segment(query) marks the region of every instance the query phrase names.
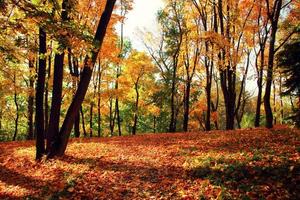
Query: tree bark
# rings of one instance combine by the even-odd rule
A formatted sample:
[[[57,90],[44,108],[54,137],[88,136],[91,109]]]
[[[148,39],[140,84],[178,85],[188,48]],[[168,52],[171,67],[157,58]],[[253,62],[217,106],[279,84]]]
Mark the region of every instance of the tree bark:
[[[52,145],[54,142],[59,136],[59,129],[60,115],[62,99],[63,74],[64,70],[64,58],[65,54],[64,52],[65,48],[61,42],[59,42],[59,49],[63,52],[55,54],[54,67],[53,87],[52,96],[51,108],[49,124],[47,136],[47,152],[51,152]],[[61,12],[62,21],[64,21],[68,20],[68,10],[67,3],[68,5],[68,0],[63,0],[62,5],[62,14]]]
[[[14,101],[16,109],[15,127],[15,129],[13,137],[13,141],[15,141],[18,133],[19,117],[19,108],[17,92],[16,78],[16,74],[15,73],[13,77],[14,85]]]
[[[259,70],[258,71],[258,78],[257,82],[258,90],[258,94],[256,106],[255,124],[255,127],[259,127],[260,125],[261,106],[262,102],[262,94],[263,82],[263,78],[264,60],[264,47],[261,47],[261,65]]]
[[[90,104],[90,122],[89,120],[90,124],[90,137],[93,137],[93,110],[94,104],[92,101]]]
[[[81,105],[80,112],[80,113],[78,111],[78,115],[81,113],[82,122],[82,126],[84,137],[87,137],[87,134],[85,126],[85,120],[84,115],[83,108]]]
[[[98,133],[98,137],[101,137],[101,77],[102,79],[101,67],[100,60],[99,60],[98,77],[97,94],[98,94],[97,97],[97,116],[98,114],[97,119],[98,125],[97,129]]]
[[[50,55],[48,57],[48,62],[47,79],[45,85],[45,98],[44,96],[45,100],[45,133],[46,137],[48,135],[49,119],[49,105],[48,101],[49,97],[49,84],[51,76],[51,65],[52,55],[52,51],[51,49]],[[52,41],[50,47],[52,50]]]
[[[138,87],[138,83],[135,83],[136,100],[135,104],[134,119],[134,123],[132,129],[132,135],[136,135],[137,127],[138,118],[139,104],[139,94]]]
[[[74,122],[76,115],[78,112],[83,101],[89,85],[91,78],[94,66],[97,58],[104,39],[107,27],[111,17],[116,0],[107,0],[104,12],[103,12],[95,35],[94,42],[95,47],[92,52],[92,58],[86,57],[84,63],[84,69],[83,69],[77,91],[71,104],[68,110],[60,132],[60,136],[55,142],[55,147],[51,153],[49,154],[49,158],[56,156],[60,156],[64,155],[64,153],[67,147],[68,141]]]
[[[276,33],[277,33],[279,17],[282,5],[282,0],[275,0],[274,4],[273,11],[270,11],[270,9],[269,0],[266,0],[268,9],[268,14],[269,18],[271,21],[271,31],[269,49],[269,55],[267,71],[266,88],[265,90],[264,103],[266,118],[266,128],[272,128],[273,126],[273,115],[270,101],[271,93],[271,89],[273,78],[273,69],[274,63],[275,51]]]
[[[34,77],[33,73],[34,67],[34,60],[30,59],[29,60],[29,74],[30,72],[29,79],[29,88],[28,105],[28,121],[27,138],[28,140],[32,140],[33,138],[33,134],[34,130],[33,126],[34,126],[33,122],[34,106]]]
[[[51,108],[49,124],[47,138],[47,152],[51,151],[52,145],[52,144],[58,136],[59,130],[59,126],[60,114],[62,98],[62,91],[63,73],[64,53],[60,54],[56,54],[55,56],[54,69],[53,86],[52,97]]]
[[[36,110],[35,121],[36,125],[35,129],[36,133],[36,158],[37,160],[41,159],[41,158],[45,152],[45,143],[44,138],[45,140],[44,131],[44,96],[46,68],[46,61],[45,57],[46,51],[46,34],[41,27],[40,29],[39,27],[39,57],[38,76],[36,90]]]

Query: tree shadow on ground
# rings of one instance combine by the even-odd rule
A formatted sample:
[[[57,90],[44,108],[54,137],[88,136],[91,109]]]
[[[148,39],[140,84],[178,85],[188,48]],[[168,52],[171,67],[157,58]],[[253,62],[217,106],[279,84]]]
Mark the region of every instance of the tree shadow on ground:
[[[213,184],[232,191],[237,191],[241,193],[247,194],[256,199],[265,199],[267,196],[279,199],[300,199],[300,163],[288,163],[272,166],[250,166],[249,164],[231,160],[226,160],[222,159],[220,160],[211,160],[209,164],[208,163],[193,167],[188,170],[189,176],[195,179],[199,178],[204,179],[208,179]],[[275,194],[279,196],[268,196]],[[242,197],[248,199],[246,195]]]

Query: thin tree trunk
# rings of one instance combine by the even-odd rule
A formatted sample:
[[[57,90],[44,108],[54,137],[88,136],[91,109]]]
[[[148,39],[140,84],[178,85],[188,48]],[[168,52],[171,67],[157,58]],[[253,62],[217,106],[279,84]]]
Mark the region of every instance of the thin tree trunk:
[[[186,91],[184,103],[184,112],[183,131],[186,132],[188,131],[188,127],[189,115],[189,110],[190,100],[190,96],[191,84],[189,79],[186,84]]]
[[[94,104],[95,103],[91,102],[90,107],[90,137],[93,137],[93,110]]]
[[[29,88],[28,105],[28,121],[27,138],[28,140],[32,140],[33,138],[33,134],[34,130],[33,126],[34,126],[33,122],[34,104],[34,77],[33,73],[34,67],[34,60],[30,59],[29,60],[29,71],[30,75],[29,80]]]
[[[260,125],[261,106],[262,102],[262,96],[263,82],[263,78],[264,60],[264,47],[261,47],[261,65],[258,74],[258,79],[257,83],[258,89],[258,93],[256,107],[255,123],[255,127],[259,127]]]
[[[273,118],[273,122],[276,126],[277,122],[277,115],[276,100],[276,91],[275,80],[273,80],[273,109],[274,109],[273,113],[275,113],[274,120]]]
[[[169,128],[169,132],[176,132],[175,117],[175,100],[176,86],[176,82],[177,68],[176,64],[174,64],[172,77],[172,81],[171,96],[171,105],[170,103],[171,109],[171,119]]]
[[[81,106],[80,110],[82,121],[82,125],[84,136],[85,137],[87,137],[87,134],[85,126],[85,120],[84,116],[83,107]],[[79,115],[79,112],[78,113]]]
[[[19,117],[19,109],[17,89],[16,86],[17,88],[16,81],[16,75],[15,73],[13,78],[14,82],[14,101],[16,109],[15,127],[15,129],[13,137],[13,141],[15,141],[18,133]]]
[[[3,113],[1,107],[0,109],[0,132],[2,132],[2,123]]]
[[[98,133],[98,137],[101,137],[101,80],[102,76],[101,72],[101,68],[100,59],[99,61],[98,78],[97,93],[98,93],[97,98],[97,116],[98,114],[97,119],[98,125],[97,129]]]
[[[46,34],[41,27],[40,29],[39,27],[39,57],[38,76],[36,90],[36,110],[35,121],[36,125],[35,129],[36,133],[36,158],[37,160],[41,159],[41,158],[45,152],[44,129],[44,96],[46,68],[46,59],[43,57],[46,53]]]
[[[156,121],[157,117],[155,115],[153,118],[153,132],[156,133]]]
[[[48,101],[49,97],[49,84],[51,76],[51,65],[52,55],[52,51],[51,49],[50,55],[48,57],[48,65],[47,80],[45,84],[45,133],[46,137],[48,135],[49,119],[49,105]],[[50,46],[52,50],[52,40],[51,42],[51,45]]]
[[[279,87],[280,103],[280,108],[281,120],[281,124],[284,124],[284,108],[283,99],[281,93],[282,95],[282,74],[280,71],[279,76],[280,76],[279,79],[280,77],[279,82]]]
[[[110,118],[110,134],[112,137],[114,133],[115,119],[113,111],[113,100],[111,96],[110,100],[110,104],[109,102],[110,108],[110,116],[109,114]]]
[[[137,129],[138,116],[139,106],[139,94],[138,87],[138,83],[135,83],[136,100],[135,104],[134,119],[134,123],[132,129],[132,135],[136,135]]]

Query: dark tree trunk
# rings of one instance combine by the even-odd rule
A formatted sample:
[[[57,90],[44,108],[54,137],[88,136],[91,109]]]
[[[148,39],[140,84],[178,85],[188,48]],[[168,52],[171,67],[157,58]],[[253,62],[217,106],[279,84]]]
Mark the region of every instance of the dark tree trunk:
[[[235,66],[228,66],[230,65],[225,62],[226,51],[223,47],[222,52],[219,56],[219,58],[222,62],[225,68],[220,71],[221,86],[223,93],[225,105],[226,117],[226,129],[229,130],[234,130],[235,108],[236,93],[235,89],[236,75],[236,71]],[[229,34],[230,26],[229,22],[227,23],[226,32],[226,34],[224,30],[224,24],[223,19],[224,21],[223,8],[223,4],[222,0],[218,0],[218,6],[221,34],[223,36],[230,40]],[[229,9],[229,5],[227,5],[227,13],[229,13],[230,7]]]
[[[95,103],[91,102],[90,107],[90,122],[89,120],[90,124],[90,137],[93,137],[93,110],[94,104]]]
[[[34,126],[33,122],[34,106],[34,77],[33,73],[34,67],[34,60],[30,59],[29,60],[29,69],[30,73],[29,82],[29,88],[28,105],[28,121],[27,138],[28,140],[32,140],[33,138],[33,134],[34,130],[33,126]]]
[[[190,101],[190,96],[191,84],[189,79],[186,84],[186,91],[184,103],[184,113],[183,130],[185,132],[189,131],[188,130],[189,113],[190,107],[189,109]]]
[[[0,133],[2,130],[2,123],[3,113],[1,107],[0,109]]]
[[[284,124],[284,106],[283,99],[281,93],[282,95],[282,74],[280,71],[279,75],[280,75],[279,79],[280,77],[279,82],[279,87],[280,103],[280,110],[281,120],[281,124]]]
[[[172,77],[172,81],[171,96],[171,105],[170,103],[171,109],[171,115],[169,128],[169,132],[176,132],[176,127],[175,123],[176,125],[175,118],[175,108],[176,110],[175,102],[176,88],[176,84],[177,68],[177,64],[174,64]],[[175,60],[174,62],[176,62]]]
[[[113,100],[111,96],[110,100],[110,104],[109,102],[110,108],[110,113],[109,117],[110,115],[109,120],[110,118],[109,122],[110,121],[109,127],[110,125],[110,133],[112,137],[114,133],[115,119],[113,112]]]
[[[101,77],[102,79],[101,74],[102,76],[101,71],[101,65],[99,60],[98,78],[97,93],[98,94],[97,97],[97,116],[98,114],[97,119],[98,125],[97,129],[98,133],[98,137],[101,137]]]
[[[226,70],[221,72],[220,74],[222,91],[223,91],[225,105],[226,115],[226,130],[232,130],[234,129],[235,109],[235,102],[236,98],[235,87],[235,83],[234,79],[235,79],[233,72],[234,73],[228,66]]]
[[[273,111],[275,114],[273,121],[273,122],[276,126],[277,122],[277,118],[276,113],[277,113],[276,102],[276,91],[275,80],[273,80],[273,107],[274,111]]]
[[[81,106],[80,110],[82,121],[82,125],[84,137],[87,137],[87,134],[85,126],[85,120],[84,116],[83,107]]]
[[[62,53],[59,53],[55,54],[54,67],[53,87],[52,96],[51,108],[49,124],[47,138],[47,152],[51,152],[52,146],[54,142],[58,137],[59,139],[59,127],[60,115],[62,99],[63,74],[64,70],[64,58],[65,52],[64,54],[65,47],[61,44],[63,43],[59,42],[59,47],[61,51],[62,49]],[[62,5],[62,21],[64,21],[68,20],[68,0],[63,0]]]
[[[153,118],[153,133],[156,133],[156,121],[157,117],[155,115]]]
[[[138,118],[139,106],[139,94],[138,87],[138,83],[135,83],[136,100],[135,104],[134,117],[134,123],[132,129],[132,135],[136,135],[137,127]]]
[[[72,53],[71,48],[68,48],[68,64],[70,73],[73,78],[72,83],[73,90],[73,94],[74,96],[77,89],[78,79],[80,75],[79,74],[79,67],[78,60],[75,58],[73,57],[72,59]],[[79,138],[80,136],[80,112],[78,112],[75,118],[74,125],[74,133],[75,137]],[[83,129],[85,130],[85,128],[83,125]],[[84,136],[86,137],[86,132]],[[84,124],[84,119],[83,122]]]
[[[271,31],[269,49],[269,53],[268,64],[267,73],[266,86],[264,99],[264,103],[266,118],[266,127],[268,128],[272,128],[273,126],[273,115],[270,101],[271,93],[271,89],[273,78],[273,69],[274,63],[275,51],[276,33],[277,33],[279,17],[282,5],[282,0],[275,0],[272,11],[270,11],[270,9],[269,0],[266,0],[268,9],[268,14],[269,18],[271,21]]]
[[[47,138],[47,152],[51,151],[51,146],[53,142],[56,138],[60,137],[58,136],[59,130],[60,110],[61,110],[62,94],[63,71],[64,55],[64,53],[60,54],[56,54],[55,56],[54,69],[53,86],[52,97],[51,108],[49,124]]]
[[[206,116],[205,129],[206,131],[210,131],[211,129],[211,91],[212,79],[213,61],[212,61],[209,63],[206,56],[205,60],[206,74],[206,89],[205,87],[206,93],[206,99],[207,109]],[[208,50],[208,45],[207,43],[205,44],[206,48],[206,53],[207,55],[209,48]]]
[[[242,80],[239,94],[237,100],[237,105],[235,109],[235,113],[238,127],[240,130],[241,126],[241,123],[243,115],[244,109],[244,104],[245,104],[243,96],[245,97],[245,95],[246,81],[250,64],[250,51],[248,51],[247,54],[247,61],[245,71]]]
[[[16,75],[15,73],[13,78],[14,82],[14,101],[16,109],[15,127],[15,129],[13,137],[13,141],[15,141],[18,133],[19,117],[19,106],[18,101],[17,90],[16,79]]]
[[[94,40],[95,47],[92,53],[92,58],[86,57],[84,63],[84,69],[83,69],[77,91],[71,104],[68,110],[60,132],[60,136],[55,143],[55,147],[51,153],[49,154],[49,158],[56,156],[60,156],[64,155],[64,153],[67,147],[68,141],[74,122],[76,115],[80,109],[82,103],[86,94],[92,75],[93,69],[101,47],[104,39],[107,27],[111,17],[116,0],[111,0],[106,2],[106,6],[104,11],[101,17]]]
[[[36,90],[36,111],[35,120],[36,142],[36,158],[37,160],[41,159],[41,158],[45,152],[45,143],[44,138],[45,140],[44,131],[44,96],[46,69],[46,60],[44,57],[46,53],[46,34],[41,27],[39,30],[39,57],[38,76]]]
[[[122,136],[121,125],[120,111],[119,104],[119,99],[117,96],[116,101],[116,106],[115,104],[116,108],[115,107],[116,111],[116,116],[118,128],[118,135],[121,136]]]
[[[257,82],[258,90],[258,94],[256,106],[255,124],[255,127],[259,127],[260,125],[261,106],[262,102],[262,96],[263,82],[263,78],[264,60],[264,47],[262,47],[261,50],[261,65],[259,70],[258,71],[258,78]]]
[[[51,63],[52,57],[52,51],[51,51],[49,56],[48,57],[48,65],[47,80],[45,86],[45,133],[46,137],[48,135],[49,119],[49,99],[48,101],[49,97],[49,84],[51,76],[51,65],[52,61]],[[50,47],[52,48],[52,41]]]

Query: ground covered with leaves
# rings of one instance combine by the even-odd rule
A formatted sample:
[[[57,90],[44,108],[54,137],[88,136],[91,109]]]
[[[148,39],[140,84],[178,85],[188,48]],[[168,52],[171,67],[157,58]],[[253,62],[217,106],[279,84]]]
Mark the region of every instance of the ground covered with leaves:
[[[66,154],[62,159],[38,162],[34,161],[35,150],[33,142],[16,142],[0,143],[0,199],[142,199],[300,199],[300,167],[299,163],[300,157],[300,132],[292,129],[280,127],[272,130],[260,129],[229,131],[222,131],[191,133],[161,134],[153,134],[130,137],[118,137],[107,139],[84,139],[72,140],[68,147]]]

